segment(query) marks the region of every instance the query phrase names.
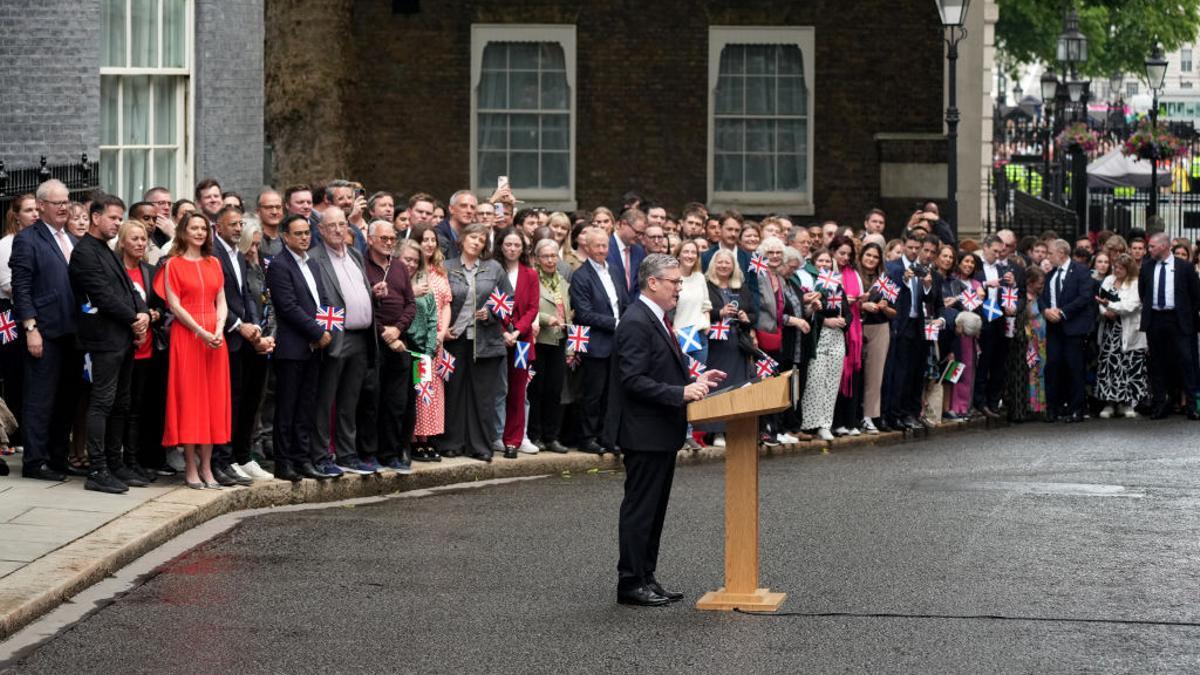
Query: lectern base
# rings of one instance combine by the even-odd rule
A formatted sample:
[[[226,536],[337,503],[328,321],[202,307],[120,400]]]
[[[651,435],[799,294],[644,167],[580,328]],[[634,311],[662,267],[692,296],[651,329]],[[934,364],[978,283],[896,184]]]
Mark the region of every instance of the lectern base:
[[[696,608],[700,610],[711,610],[730,611],[734,609],[755,612],[772,612],[777,611],[786,598],[786,593],[771,592],[767,589],[757,589],[751,593],[729,593],[723,588],[716,591],[708,592],[697,601]]]

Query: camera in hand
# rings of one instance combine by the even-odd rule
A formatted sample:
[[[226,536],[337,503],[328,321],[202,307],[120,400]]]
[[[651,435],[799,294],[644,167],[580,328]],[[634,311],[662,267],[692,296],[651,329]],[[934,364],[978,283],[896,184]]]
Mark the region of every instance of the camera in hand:
[[[1099,297],[1110,302],[1118,302],[1120,298],[1119,294],[1114,289],[1108,288],[1109,289],[1101,288],[1099,292]]]
[[[913,262],[909,268],[916,277],[922,278],[929,274],[930,270],[929,266],[918,262]]]

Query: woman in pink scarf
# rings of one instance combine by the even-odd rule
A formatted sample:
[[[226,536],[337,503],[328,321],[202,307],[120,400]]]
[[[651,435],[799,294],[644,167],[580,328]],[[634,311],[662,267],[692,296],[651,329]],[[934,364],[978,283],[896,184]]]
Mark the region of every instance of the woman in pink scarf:
[[[855,265],[856,251],[853,240],[840,234],[832,240],[829,248],[833,254],[835,265],[841,275],[844,297],[851,311],[845,335],[846,341],[846,352],[843,364],[840,387],[835,408],[833,435],[838,436],[850,435],[855,436],[860,434],[859,424],[863,417],[863,363],[862,359],[863,329],[860,304],[866,298],[868,289],[864,287]]]

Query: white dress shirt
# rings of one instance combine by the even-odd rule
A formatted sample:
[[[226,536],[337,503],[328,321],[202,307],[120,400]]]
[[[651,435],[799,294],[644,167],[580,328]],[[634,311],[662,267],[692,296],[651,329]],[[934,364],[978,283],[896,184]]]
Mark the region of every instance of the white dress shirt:
[[[1175,255],[1168,255],[1166,261],[1154,261],[1154,275],[1152,281],[1151,297],[1153,310],[1173,310],[1175,306]],[[1167,276],[1165,282],[1165,306],[1159,307],[1158,290],[1161,276],[1165,270]]]
[[[613,317],[619,319],[619,297],[616,290],[615,285],[608,270],[607,263],[598,263],[593,259],[589,258],[589,262],[598,275],[609,299]]]
[[[1053,308],[1059,308],[1058,287],[1063,283],[1070,267],[1070,260],[1068,260],[1054,272],[1052,274],[1050,293],[1050,306]]]
[[[296,262],[299,267],[307,285],[311,295],[316,305],[320,306],[321,303],[315,278],[307,265],[309,258],[306,252],[302,256],[298,255],[289,248],[287,250]]]
[[[998,281],[1000,278],[997,262],[989,263],[985,260],[983,263],[983,270],[986,282]],[[990,301],[997,302],[998,287],[996,287],[985,284],[987,297]]]

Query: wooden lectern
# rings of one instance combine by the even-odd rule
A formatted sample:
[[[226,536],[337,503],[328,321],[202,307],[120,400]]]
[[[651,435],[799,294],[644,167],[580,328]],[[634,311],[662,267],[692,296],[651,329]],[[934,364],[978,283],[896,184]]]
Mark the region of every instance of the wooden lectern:
[[[725,586],[702,596],[695,606],[701,610],[741,610],[764,612],[777,611],[787,595],[758,587],[759,551],[758,419],[760,415],[775,413],[790,407],[796,394],[793,372],[714,395],[688,405],[688,418],[691,423],[726,421],[725,474]]]

